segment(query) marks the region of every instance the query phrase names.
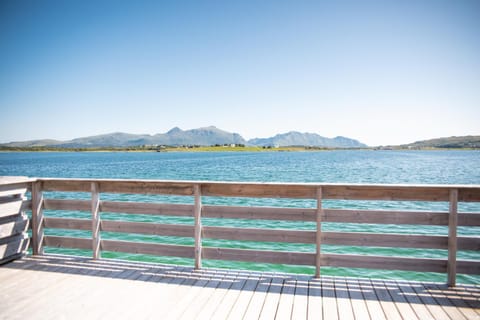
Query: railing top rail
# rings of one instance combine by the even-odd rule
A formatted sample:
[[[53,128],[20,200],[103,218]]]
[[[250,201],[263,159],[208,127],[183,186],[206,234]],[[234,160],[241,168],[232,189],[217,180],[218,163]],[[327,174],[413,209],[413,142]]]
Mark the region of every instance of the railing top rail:
[[[202,196],[237,197],[270,198],[316,199],[318,188],[322,188],[322,198],[327,199],[350,200],[376,200],[399,201],[449,201],[451,188],[458,190],[458,201],[469,202],[480,202],[480,185],[471,185],[393,184],[304,183],[276,182],[193,181],[185,180],[145,180],[123,179],[80,179],[58,178],[40,178],[36,180],[42,182],[44,191],[59,191],[90,192],[92,183],[97,183],[99,187],[99,192],[106,193],[160,194],[171,195],[194,196],[194,186],[201,186]]]
[[[0,177],[0,188],[16,187],[34,182],[42,182],[44,191],[58,191],[91,192],[91,183],[99,183],[99,191],[105,193],[130,193],[139,194],[144,193],[174,195],[193,196],[195,186],[200,184],[203,196],[238,197],[277,198],[308,199],[315,199],[318,188],[322,188],[322,195],[324,199],[353,200],[419,201],[449,201],[450,190],[454,189],[458,190],[458,202],[480,202],[480,184],[469,185],[459,184],[376,184],[350,183],[328,183],[258,182],[212,181],[170,180],[122,179],[63,178],[62,178]]]
[[[23,176],[0,176],[0,186],[16,185],[24,183],[29,183],[34,182],[38,180],[38,178],[31,178]]]
[[[82,178],[46,178],[42,177],[34,178],[25,178],[29,180],[25,182],[40,181],[56,181],[60,182],[64,181],[81,182],[101,182],[112,183],[127,182],[150,183],[180,184],[197,185],[243,185],[254,186],[258,185],[271,186],[300,186],[316,188],[319,187],[349,187],[372,188],[409,188],[407,189],[416,188],[449,189],[480,189],[480,184],[410,184],[404,183],[400,184],[372,183],[336,183],[314,182],[272,182],[240,181],[222,181],[200,180],[174,180],[152,179],[116,179]]]

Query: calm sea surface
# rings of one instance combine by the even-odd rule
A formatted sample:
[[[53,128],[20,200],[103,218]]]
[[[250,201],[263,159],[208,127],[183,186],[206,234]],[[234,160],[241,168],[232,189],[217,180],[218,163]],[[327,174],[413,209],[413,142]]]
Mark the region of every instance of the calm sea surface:
[[[156,179],[181,180],[288,182],[398,183],[421,184],[480,184],[480,151],[323,151],[319,152],[275,152],[249,153],[245,152],[173,153],[128,153],[124,152],[66,153],[0,153],[0,175],[17,175],[35,177],[98,178]],[[447,228],[437,226],[409,226],[324,223],[321,228],[328,231],[337,230],[353,232],[389,232],[409,234],[424,234],[447,235]],[[413,210],[448,210],[448,203],[389,202],[379,201],[325,201],[324,208],[341,208]],[[447,258],[446,250],[428,250],[354,247],[323,245],[321,251],[329,253],[344,253]],[[324,274],[445,281],[443,274],[334,268],[322,268]],[[315,230],[315,224],[307,222],[292,222],[215,219],[204,219],[203,225],[241,226],[246,227]],[[307,200],[298,200],[223,198],[206,197],[203,202],[207,204],[222,204],[293,207],[315,207],[315,202]],[[313,245],[214,240],[203,241],[203,246],[213,246],[311,252],[316,251]],[[262,264],[206,260],[204,266],[241,268],[306,273],[313,273],[313,268],[282,265]],[[193,245],[192,238],[149,236],[104,232],[101,238]],[[102,213],[102,219],[119,219],[123,220],[183,224],[194,224],[191,218]],[[134,195],[102,194],[103,199],[114,200],[183,203],[193,203],[192,197],[177,197]],[[192,261],[188,259],[124,254],[105,252],[101,256],[148,261],[192,265]],[[57,211],[46,211],[46,216],[88,218],[90,214],[83,212]],[[47,198],[90,198],[88,193],[46,193]],[[82,231],[46,230],[48,234],[88,237],[90,233]],[[466,212],[480,212],[480,204],[461,203],[458,210]],[[480,252],[460,251],[458,255],[460,259],[480,260]],[[480,236],[480,228],[460,228],[459,235]],[[471,283],[480,283],[480,276],[460,276],[457,281]],[[49,249],[50,252],[57,252],[90,255],[88,251],[57,249]]]

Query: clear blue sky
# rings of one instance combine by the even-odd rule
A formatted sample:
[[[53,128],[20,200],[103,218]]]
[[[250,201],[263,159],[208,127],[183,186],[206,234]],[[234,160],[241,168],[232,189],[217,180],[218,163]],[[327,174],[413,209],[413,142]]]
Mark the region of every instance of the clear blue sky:
[[[480,0],[328,1],[124,1],[80,1],[1,0],[0,5],[0,142],[46,138],[65,139],[119,131],[133,133],[162,133],[175,126],[188,129],[211,125],[240,134],[246,138],[265,137],[292,130],[317,133],[329,137],[340,135],[358,139],[370,145],[398,144],[442,136],[480,134]]]

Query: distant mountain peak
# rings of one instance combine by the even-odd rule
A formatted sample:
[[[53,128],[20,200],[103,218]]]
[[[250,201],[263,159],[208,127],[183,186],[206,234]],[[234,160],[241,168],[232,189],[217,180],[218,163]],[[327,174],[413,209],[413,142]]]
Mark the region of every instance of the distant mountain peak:
[[[220,129],[215,126],[207,126],[205,127],[201,127],[196,129],[192,129],[192,131],[196,130],[197,131],[201,131],[218,132],[227,132],[225,131]]]
[[[183,132],[183,130],[176,126],[176,127],[173,128],[168,131],[167,134],[174,134],[178,133]]]
[[[309,133],[307,132],[303,133],[296,131],[288,131],[290,132],[275,135],[275,136],[268,138],[258,138],[249,140],[248,143],[253,145],[262,146],[307,146],[316,147],[339,148],[361,148],[366,147],[366,145],[356,140],[343,137],[329,138],[323,137],[315,133]]]

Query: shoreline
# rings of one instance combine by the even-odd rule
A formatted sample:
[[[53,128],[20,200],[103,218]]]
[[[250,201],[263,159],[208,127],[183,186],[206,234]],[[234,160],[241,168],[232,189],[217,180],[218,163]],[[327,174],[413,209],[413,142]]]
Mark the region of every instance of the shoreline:
[[[359,148],[337,148],[296,146],[288,147],[245,147],[215,146],[197,146],[193,147],[189,146],[187,147],[175,147],[155,148],[143,147],[109,148],[60,148],[38,147],[15,147],[11,148],[7,147],[0,148],[0,153],[17,152],[140,152],[156,152],[160,153],[177,152],[188,152],[192,153],[197,152],[284,152],[310,152],[333,151],[473,151],[480,150],[479,148],[435,148],[431,147],[427,148],[383,148],[379,147]]]

